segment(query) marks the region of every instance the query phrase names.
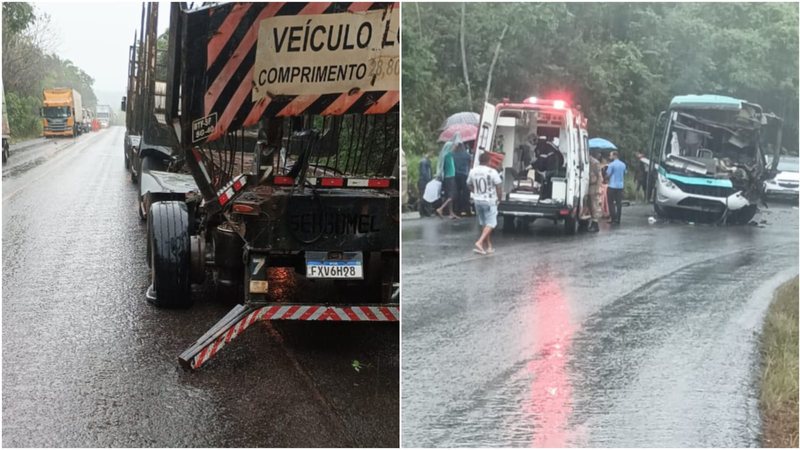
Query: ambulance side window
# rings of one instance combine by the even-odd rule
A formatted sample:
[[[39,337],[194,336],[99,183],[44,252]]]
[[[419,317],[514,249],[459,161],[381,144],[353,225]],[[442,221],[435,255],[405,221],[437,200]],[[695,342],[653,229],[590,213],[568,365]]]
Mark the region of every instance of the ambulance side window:
[[[588,137],[586,133],[584,131],[583,138],[583,147],[584,157],[587,162],[589,161],[589,152]]]

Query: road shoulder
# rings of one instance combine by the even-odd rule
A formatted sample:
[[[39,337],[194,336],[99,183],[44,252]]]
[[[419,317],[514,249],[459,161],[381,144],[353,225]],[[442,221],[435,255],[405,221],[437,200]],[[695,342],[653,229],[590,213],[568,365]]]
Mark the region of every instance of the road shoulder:
[[[798,276],[778,287],[766,316],[761,337],[761,355],[760,406],[763,430],[762,447],[798,447]]]

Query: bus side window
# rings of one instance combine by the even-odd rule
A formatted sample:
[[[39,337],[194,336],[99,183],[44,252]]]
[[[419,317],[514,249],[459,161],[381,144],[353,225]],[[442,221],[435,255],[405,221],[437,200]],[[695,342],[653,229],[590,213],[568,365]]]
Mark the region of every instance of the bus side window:
[[[661,148],[665,130],[666,122],[666,112],[662,111],[657,118],[654,123],[651,138],[649,157],[653,163],[658,163],[660,160],[662,155]]]

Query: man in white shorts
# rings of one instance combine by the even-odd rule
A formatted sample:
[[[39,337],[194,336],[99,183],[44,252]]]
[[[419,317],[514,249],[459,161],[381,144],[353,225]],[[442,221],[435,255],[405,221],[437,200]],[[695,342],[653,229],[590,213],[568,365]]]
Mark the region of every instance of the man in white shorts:
[[[473,168],[468,175],[467,182],[473,195],[475,209],[479,224],[483,227],[480,238],[475,242],[473,251],[480,254],[490,254],[494,252],[490,237],[493,230],[497,225],[497,207],[498,199],[502,197],[502,181],[497,171],[489,166],[490,158],[489,153],[485,152],[479,156],[479,166]]]

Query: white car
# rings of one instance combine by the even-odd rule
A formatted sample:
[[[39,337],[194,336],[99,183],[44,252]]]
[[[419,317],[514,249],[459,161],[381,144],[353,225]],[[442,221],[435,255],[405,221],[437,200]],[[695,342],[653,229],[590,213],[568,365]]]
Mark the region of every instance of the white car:
[[[797,198],[800,191],[800,161],[798,157],[785,156],[781,156],[777,165],[778,174],[772,179],[766,181],[764,185],[765,191],[765,195],[771,197],[780,197]]]

